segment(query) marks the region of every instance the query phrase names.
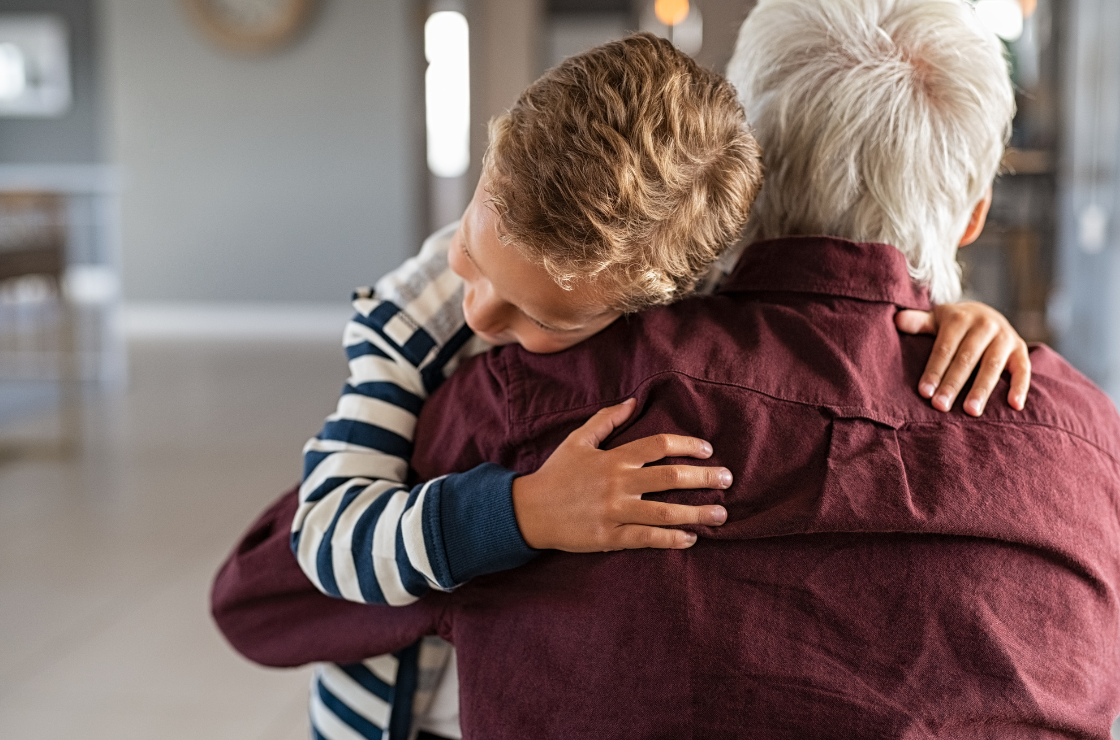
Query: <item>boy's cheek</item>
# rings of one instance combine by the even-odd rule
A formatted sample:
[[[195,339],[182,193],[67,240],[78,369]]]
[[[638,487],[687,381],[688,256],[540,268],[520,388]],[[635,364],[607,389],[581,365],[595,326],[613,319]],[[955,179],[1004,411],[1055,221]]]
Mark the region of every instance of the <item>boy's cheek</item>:
[[[502,346],[510,344],[521,344],[514,338],[505,334],[497,335],[489,334],[485,332],[479,331],[472,328],[475,334],[492,346]]]
[[[521,332],[518,337],[517,342],[528,351],[537,354],[549,354],[559,352],[575,346],[592,335],[573,335],[560,336],[540,330],[530,332]]]

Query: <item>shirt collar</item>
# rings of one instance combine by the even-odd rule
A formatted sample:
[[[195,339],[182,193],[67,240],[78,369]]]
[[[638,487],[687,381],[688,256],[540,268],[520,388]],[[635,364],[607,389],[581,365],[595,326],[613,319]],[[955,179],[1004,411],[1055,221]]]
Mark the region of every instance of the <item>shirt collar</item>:
[[[836,237],[818,236],[796,236],[761,241],[748,245],[732,272],[721,284],[719,292],[762,291],[812,293],[839,296],[872,302],[892,303],[904,308],[930,310],[930,303],[927,290],[916,285],[909,274],[906,258],[898,249],[890,245],[877,243],[860,243]]]

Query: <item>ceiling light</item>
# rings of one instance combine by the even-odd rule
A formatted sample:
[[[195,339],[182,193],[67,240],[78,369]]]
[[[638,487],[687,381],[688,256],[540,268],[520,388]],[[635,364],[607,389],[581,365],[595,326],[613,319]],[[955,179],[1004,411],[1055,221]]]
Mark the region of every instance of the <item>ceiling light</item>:
[[[457,177],[465,174],[470,162],[469,146],[470,126],[469,34],[467,19],[460,13],[453,11],[440,11],[432,14],[425,23],[425,54],[429,65],[425,77],[426,122],[427,134],[427,158],[430,171],[438,177]]]
[[[666,26],[675,26],[681,24],[688,16],[690,11],[689,0],[656,0],[655,5],[655,13],[658,20]]]
[[[982,23],[998,36],[1007,41],[1015,41],[1023,34],[1024,19],[1023,7],[1018,0],[978,0],[975,7],[978,16]]]
[[[10,100],[21,97],[27,87],[26,64],[22,50],[16,45],[12,43],[0,43],[0,100]]]

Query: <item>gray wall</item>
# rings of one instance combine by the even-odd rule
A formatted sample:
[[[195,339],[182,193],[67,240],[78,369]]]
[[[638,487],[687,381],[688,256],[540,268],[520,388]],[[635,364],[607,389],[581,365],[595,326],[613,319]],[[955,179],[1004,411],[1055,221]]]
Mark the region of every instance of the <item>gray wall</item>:
[[[696,6],[702,10],[704,25],[703,31],[704,35],[703,45],[696,58],[699,63],[722,74],[726,71],[726,66],[732,55],[741,25],[756,3],[756,0],[696,0]]]
[[[423,125],[421,19],[412,2],[401,0],[323,0],[311,30],[291,47],[269,56],[244,58],[217,49],[192,26],[180,3],[173,0],[102,0],[111,127],[110,158],[122,169],[121,227],[124,294],[129,301],[344,301],[354,286],[369,283],[418,249]]]
[[[99,83],[95,61],[97,50],[96,18],[92,0],[0,0],[0,13],[51,13],[63,17],[69,29],[72,96],[72,105],[66,114],[57,118],[0,118],[0,164],[54,164],[97,163],[101,156],[100,113],[97,92]]]
[[[1071,362],[1108,392],[1115,401],[1120,399],[1120,46],[1116,42],[1116,29],[1120,28],[1120,5],[1114,0],[1080,0],[1070,4],[1065,71],[1065,140],[1063,157],[1058,270],[1060,290],[1050,316],[1060,335],[1059,349]],[[1094,202],[1106,213],[1105,238],[1099,248],[1086,244],[1082,220],[1086,210]]]
[[[472,196],[481,171],[481,165],[488,143],[488,123],[490,119],[511,107],[522,91],[541,74],[539,49],[545,9],[541,0],[470,0],[466,5],[470,31],[471,98],[471,125],[470,138],[471,162],[466,177],[467,202]]]

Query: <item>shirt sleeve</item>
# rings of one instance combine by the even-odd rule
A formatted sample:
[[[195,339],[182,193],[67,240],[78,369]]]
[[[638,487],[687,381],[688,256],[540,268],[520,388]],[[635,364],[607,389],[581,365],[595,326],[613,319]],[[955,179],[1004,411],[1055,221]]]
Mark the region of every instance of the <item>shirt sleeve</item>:
[[[298,506],[298,490],[292,490],[279,499],[257,519],[237,544],[217,574],[211,590],[211,612],[217,626],[233,648],[249,659],[267,666],[286,667],[322,661],[350,664],[407,648],[426,635],[438,633],[446,603],[438,593],[403,608],[360,604],[329,598],[313,587],[295,562],[289,544],[290,523]]]
[[[495,465],[481,465],[466,473],[441,477],[410,489],[403,485],[408,473],[416,421],[423,403],[463,358],[488,348],[467,328],[462,313],[462,281],[448,267],[446,250],[455,225],[435,234],[416,257],[380,281],[372,292],[366,288],[355,293],[355,313],[343,336],[351,373],[335,411],[304,448],[304,477],[292,526],[291,547],[302,570],[322,593],[356,602],[404,606],[433,589],[447,591],[475,576],[521,565],[536,554],[522,539],[512,509],[512,473]]]

